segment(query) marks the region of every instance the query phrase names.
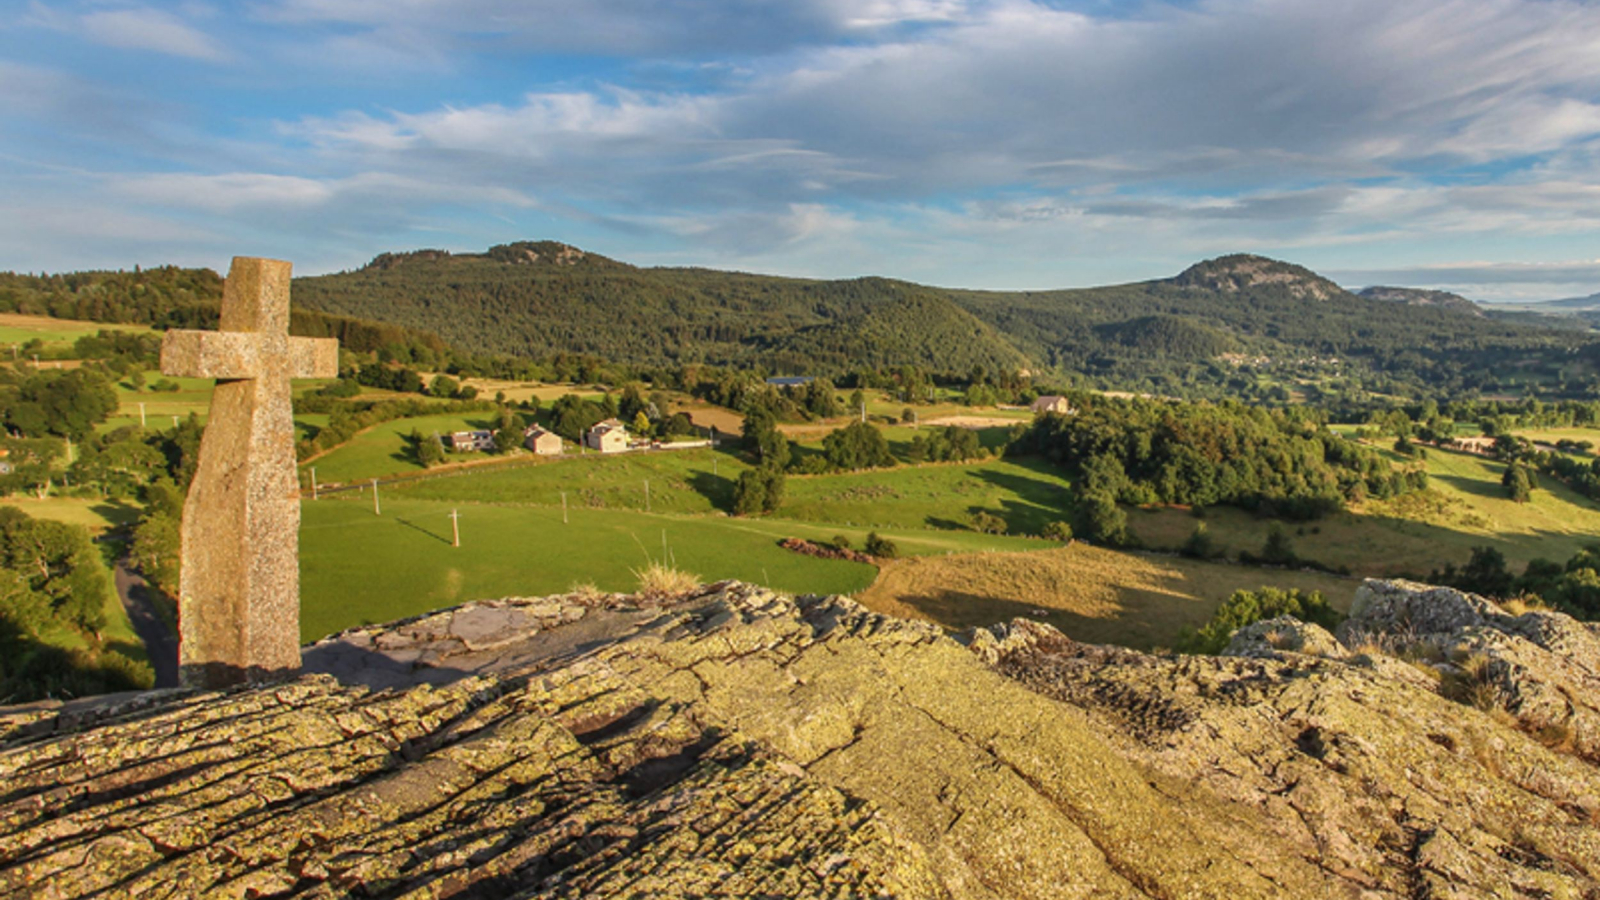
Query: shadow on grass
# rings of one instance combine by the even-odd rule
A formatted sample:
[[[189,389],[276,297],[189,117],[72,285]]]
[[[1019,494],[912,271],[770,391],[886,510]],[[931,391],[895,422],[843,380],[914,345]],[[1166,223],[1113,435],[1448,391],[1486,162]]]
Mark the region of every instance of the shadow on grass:
[[[735,484],[733,479],[700,470],[689,477],[688,482],[691,488],[707,500],[715,508],[721,510],[732,510]]]
[[[1000,515],[1012,533],[1038,534],[1049,523],[1057,520],[1072,522],[1074,514],[1074,504],[1069,487],[1040,478],[1035,479],[989,468],[980,468],[974,471],[980,479],[1010,493],[1016,499],[1002,499]],[[1030,460],[1026,462],[1012,461],[1045,475],[1060,475],[1049,471],[1047,465],[1039,461]]]
[[[127,525],[137,520],[141,514],[140,508],[120,499],[108,499],[90,507],[90,512],[115,525]]]
[[[451,538],[446,536],[442,533],[437,533],[423,526],[406,519],[396,517],[395,521],[404,526],[412,529],[437,540],[447,545],[453,544]]]
[[[1439,473],[1433,473],[1429,475],[1430,480],[1438,480],[1466,494],[1494,499],[1506,499],[1508,494],[1505,488],[1496,483],[1455,475]]]

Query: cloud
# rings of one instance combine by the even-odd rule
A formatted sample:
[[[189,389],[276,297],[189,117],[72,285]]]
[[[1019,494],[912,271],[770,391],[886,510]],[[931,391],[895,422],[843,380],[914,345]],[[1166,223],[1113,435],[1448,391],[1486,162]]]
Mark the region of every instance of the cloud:
[[[1600,6],[1580,0],[1203,0],[1125,4],[1015,0],[736,0],[718,4],[676,0],[259,0],[247,9],[105,4],[71,6],[33,6],[34,23],[106,43],[201,59],[224,59],[217,35],[260,36],[233,64],[264,98],[187,132],[167,118],[134,141],[115,133],[117,91],[42,69],[0,62],[0,116],[31,117],[80,142],[102,141],[109,201],[242,228],[292,231],[310,247],[379,243],[424,228],[464,237],[492,218],[502,240],[527,227],[570,240],[598,236],[644,258],[707,259],[829,274],[867,270],[967,284],[1044,285],[1171,273],[1201,255],[1238,249],[1300,254],[1349,269],[1478,255],[1488,259],[1565,255],[1600,225]],[[205,90],[168,88],[215,119]],[[19,157],[18,139],[0,134],[0,151]]]
[[[538,202],[521,192],[491,185],[474,185],[410,179],[385,173],[364,173],[338,179],[317,179],[279,174],[242,172],[221,174],[171,173],[108,177],[108,191],[122,198],[146,205],[223,214],[308,216],[323,224],[338,218],[368,220],[390,219],[437,204],[493,204],[517,208],[534,207]]]
[[[1600,94],[1600,8],[1556,0],[1499,0],[1406,4],[1361,0],[1339,4],[1216,0],[1188,9],[1153,7],[1144,18],[1110,19],[1023,2],[956,8],[915,4],[903,15],[947,16],[944,27],[879,41],[798,50],[766,60],[741,81],[711,93],[643,92],[609,86],[583,91],[528,93],[520,102],[305,121],[314,140],[395,154],[474,153],[484,159],[555,164],[582,183],[590,170],[627,165],[635,185],[668,176],[678,179],[667,192],[646,188],[645,196],[723,202],[731,195],[778,209],[831,190],[877,200],[913,200],[937,192],[1024,185],[1073,190],[1111,183],[1210,190],[1323,187],[1353,179],[1402,177],[1421,165],[1468,165],[1558,151],[1600,133],[1600,106],[1582,98]],[[357,0],[296,0],[289,8],[360,18]],[[1263,201],[1211,209],[1214,215],[1288,215]],[[717,181],[694,177],[724,161],[754,161],[763,153],[765,164],[720,170]],[[460,5],[411,3],[396,16],[402,20],[424,6],[433,14]],[[645,6],[625,4],[636,17]]]
[[[124,49],[141,50],[211,62],[222,61],[227,58],[220,44],[176,15],[159,9],[141,6],[111,9],[97,9],[82,13],[65,13],[33,0],[26,20],[32,24],[77,35],[96,44]]]
[[[1600,259],[1550,263],[1520,263],[1470,262],[1381,269],[1332,271],[1328,274],[1344,283],[1363,284],[1432,285],[1557,285],[1590,284],[1600,292]]]
[[[720,53],[763,54],[910,27],[939,25],[963,19],[970,4],[965,0],[797,0],[776,4],[761,0],[725,0],[713,4],[694,0],[587,0],[581,4],[554,0],[273,0],[256,5],[256,14],[269,22],[334,25],[356,30],[339,38],[346,48],[358,43],[424,43],[437,49],[582,53],[618,56],[677,56]]]

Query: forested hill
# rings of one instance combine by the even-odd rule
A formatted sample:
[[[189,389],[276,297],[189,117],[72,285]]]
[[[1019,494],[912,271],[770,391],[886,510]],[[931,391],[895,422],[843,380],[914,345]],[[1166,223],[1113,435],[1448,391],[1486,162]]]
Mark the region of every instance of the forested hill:
[[[162,266],[147,269],[87,271],[39,276],[0,271],[0,312],[25,314],[108,323],[151,325],[157,328],[213,328],[217,327],[224,279],[211,269]],[[290,333],[301,336],[338,338],[343,348],[363,352],[396,345],[408,345],[438,352],[446,350],[446,343],[435,334],[422,332],[392,321],[376,321],[330,314],[301,307],[296,296],[291,313]]]
[[[696,362],[759,367],[775,373],[837,375],[862,369],[912,365],[937,373],[1051,368],[1100,386],[1170,394],[1288,398],[1284,388],[1453,396],[1474,392],[1579,396],[1600,386],[1593,335],[1464,314],[1447,306],[1358,297],[1301,266],[1254,256],[1227,256],[1197,264],[1172,278],[1097,288],[1008,292],[946,289],[875,277],[828,281],[689,268],[641,268],[555,242],[518,242],[473,255],[434,250],[382,254],[355,271],[296,279],[293,292],[301,333],[337,334],[349,344],[436,343],[435,334],[462,352],[541,357],[554,353],[591,354],[614,362],[648,365]],[[93,319],[190,326],[214,318],[221,280],[208,270],[164,269],[30,277],[0,273],[0,309]]]
[[[1368,372],[1388,384],[1454,392],[1510,389],[1492,373],[1562,359],[1570,363],[1582,337],[1464,315],[1450,308],[1357,297],[1303,267],[1255,256],[1227,256],[1197,264],[1173,278],[1099,288],[1022,292],[952,290],[881,278],[821,281],[689,268],[640,268],[551,241],[500,245],[480,255],[432,250],[382,255],[357,271],[296,280],[296,301],[313,309],[398,323],[440,334],[462,349],[513,354],[584,353],[635,363],[703,362],[762,366],[772,371],[833,374],[867,366],[915,365],[942,372],[1029,367],[1083,373],[1102,384],[1170,390],[1196,382],[1225,383],[1241,361]]]

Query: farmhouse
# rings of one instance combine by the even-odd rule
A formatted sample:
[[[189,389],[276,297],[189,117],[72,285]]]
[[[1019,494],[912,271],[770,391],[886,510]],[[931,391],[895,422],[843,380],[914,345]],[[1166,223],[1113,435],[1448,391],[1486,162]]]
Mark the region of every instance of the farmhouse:
[[[1460,437],[1447,441],[1442,445],[1447,449],[1457,450],[1482,455],[1489,455],[1494,449],[1497,440],[1492,437],[1480,435],[1481,436]]]
[[[584,440],[586,446],[604,453],[620,452],[629,449],[629,436],[624,426],[616,419],[608,419],[593,426],[586,434]]]
[[[447,447],[455,452],[474,451],[484,451],[494,449],[494,434],[489,430],[455,431],[446,440]]]
[[[524,430],[524,446],[538,455],[559,455],[562,451],[562,440],[560,436],[537,425],[533,425]]]
[[[1075,410],[1065,397],[1057,395],[1045,395],[1037,398],[1030,407],[1034,413],[1053,413],[1065,415],[1075,414]]]

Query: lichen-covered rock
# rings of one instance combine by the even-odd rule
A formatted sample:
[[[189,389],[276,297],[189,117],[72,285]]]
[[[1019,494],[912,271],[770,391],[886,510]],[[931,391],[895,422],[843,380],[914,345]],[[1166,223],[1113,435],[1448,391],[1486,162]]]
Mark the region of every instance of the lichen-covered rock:
[[[1600,627],[1545,609],[1514,616],[1487,599],[1450,588],[1438,588],[1406,582],[1368,581],[1359,589],[1350,619],[1340,627],[1341,638],[1348,644],[1376,645],[1388,654],[1432,662],[1441,674],[1444,692],[1479,707],[1513,717],[1522,729],[1593,760],[1600,761]]]
[[[1600,771],[1573,730],[1553,737],[1517,708],[1551,692],[1568,696],[1569,723],[1594,701],[1593,667],[1600,657],[1591,629],[1558,614],[1539,612],[1514,618],[1486,600],[1456,591],[1392,582],[1370,582],[1342,634],[1358,647],[1327,649],[1318,630],[1290,620],[1257,623],[1238,632],[1224,657],[1157,657],[1121,650],[1045,640],[994,659],[995,668],[1042,694],[1087,711],[1102,722],[1127,759],[1147,767],[1174,796],[1196,795],[1247,808],[1283,842],[1362,896],[1488,897],[1600,897]],[[1471,670],[1502,691],[1505,705],[1473,704],[1459,682],[1461,647],[1485,655]]]
[[[800,597],[727,582],[665,608],[620,598],[493,601],[345,634],[307,649],[308,666],[338,673],[230,693],[165,692],[91,705],[0,714],[0,893],[21,896],[792,897],[1600,897],[1600,771],[1572,747],[1548,747],[1510,718],[1453,700],[1441,668],[1328,646],[1325,631],[1284,621],[1242,639],[1250,657],[1166,657],[1075,643],[1051,627],[1024,620],[951,639],[932,626],[874,615],[843,597]],[[1522,621],[1500,636],[1552,654],[1590,639],[1562,624]]]
[[[1273,657],[1285,652],[1333,658],[1342,658],[1348,655],[1344,646],[1327,630],[1315,624],[1304,623],[1291,616],[1282,616],[1249,624],[1235,632],[1221,655],[1230,656]]]

